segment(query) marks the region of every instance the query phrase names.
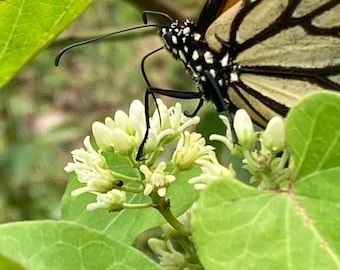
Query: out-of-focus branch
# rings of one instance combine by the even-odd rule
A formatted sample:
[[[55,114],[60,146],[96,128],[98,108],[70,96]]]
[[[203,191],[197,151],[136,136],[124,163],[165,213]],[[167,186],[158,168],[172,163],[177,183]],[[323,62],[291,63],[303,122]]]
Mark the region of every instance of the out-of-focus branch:
[[[148,10],[159,11],[163,12],[167,14],[171,17],[178,20],[183,21],[188,18],[193,18],[193,11],[188,9],[184,9],[176,6],[169,0],[127,0],[124,2],[128,2],[133,5],[138,7],[142,10]],[[64,46],[82,41],[93,38],[95,36],[99,35],[97,31],[92,34],[87,31],[85,35],[80,35],[68,37],[60,38],[56,40],[50,44],[49,48],[60,48]],[[145,31],[128,32],[119,36],[120,41],[132,39],[136,39],[137,37],[149,35],[155,32],[150,29],[143,30]],[[162,16],[153,16],[151,20],[161,23],[169,23],[168,19],[164,19]],[[109,33],[115,31],[114,29],[101,29],[100,33]],[[117,35],[116,37],[108,38],[102,41],[113,40],[118,37]],[[117,31],[120,30],[122,29],[117,29]]]
[[[188,10],[184,10],[179,7],[175,6],[172,1],[167,0],[125,0],[128,2],[138,7],[142,10],[151,10],[164,12],[173,18],[182,21],[188,18],[192,18],[192,14],[193,13]]]

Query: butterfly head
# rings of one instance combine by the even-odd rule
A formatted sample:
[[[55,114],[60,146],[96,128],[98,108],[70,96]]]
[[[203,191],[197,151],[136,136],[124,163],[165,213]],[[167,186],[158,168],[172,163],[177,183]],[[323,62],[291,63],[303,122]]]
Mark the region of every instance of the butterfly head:
[[[202,42],[201,38],[202,38],[200,34],[195,31],[196,27],[193,21],[186,20],[182,25],[177,21],[175,21],[168,26],[162,27],[159,32],[159,34],[164,44],[164,46],[176,59],[180,58],[184,63],[187,63],[187,56],[191,52],[193,48],[197,47],[198,43]]]

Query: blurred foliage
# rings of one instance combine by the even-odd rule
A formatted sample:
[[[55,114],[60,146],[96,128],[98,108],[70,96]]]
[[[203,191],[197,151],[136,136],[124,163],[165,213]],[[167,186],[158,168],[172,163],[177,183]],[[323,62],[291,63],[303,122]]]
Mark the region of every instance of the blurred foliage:
[[[113,38],[72,49],[63,56],[58,69],[54,65],[54,59],[57,53],[62,47],[71,43],[73,39],[80,40],[142,24],[141,13],[134,5],[123,1],[106,1],[95,1],[49,48],[44,50],[18,73],[1,91],[0,106],[0,222],[60,217],[60,201],[66,185],[67,176],[62,169],[70,159],[70,151],[81,146],[83,138],[91,132],[91,123],[96,120],[103,121],[106,116],[112,116],[117,109],[126,110],[133,99],[143,99],[145,86],[140,70],[140,63],[143,56],[162,45],[155,29],[130,32],[127,36],[120,35]],[[162,50],[147,60],[146,71],[149,79],[153,85],[169,89],[195,89],[189,76],[183,76],[183,67]],[[192,14],[199,11],[204,1],[177,1],[170,1],[177,6],[179,11]],[[192,111],[198,103],[192,102],[183,102],[184,108]],[[173,104],[175,100],[164,97],[162,99],[169,104]],[[204,107],[212,109],[212,105]]]

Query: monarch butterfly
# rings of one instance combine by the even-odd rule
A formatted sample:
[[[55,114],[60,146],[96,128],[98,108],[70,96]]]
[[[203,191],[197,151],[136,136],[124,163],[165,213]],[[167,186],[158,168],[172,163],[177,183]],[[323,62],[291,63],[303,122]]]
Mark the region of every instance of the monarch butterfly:
[[[313,91],[326,90],[340,91],[340,0],[207,0],[196,25],[193,21],[186,20],[183,25],[167,16],[171,21],[170,25],[164,26],[147,24],[144,26],[155,26],[159,28],[159,34],[167,50],[171,53],[173,57],[182,61],[186,69],[190,73],[198,88],[198,92],[183,92],[157,88],[150,85],[143,68],[142,71],[147,85],[145,111],[148,128],[148,97],[157,93],[169,96],[190,99],[201,99],[193,114],[196,114],[203,104],[203,100],[211,100],[215,105],[218,112],[225,112],[230,122],[234,141],[237,142],[237,135],[233,129],[232,122],[232,114],[237,107],[246,109],[254,121],[264,127],[267,121],[275,115],[285,116],[290,108],[303,96]],[[147,139],[148,129],[137,155],[137,160],[142,156],[143,146]],[[158,49],[143,58],[142,67],[146,58]],[[145,12],[156,14],[161,14],[156,12]],[[142,27],[131,28],[137,29]]]
[[[289,108],[293,106],[301,97],[311,92],[326,89],[340,91],[340,2],[336,0],[245,0],[237,1],[217,18],[212,21],[230,1],[208,0],[196,25],[190,21],[185,21],[182,26],[176,21],[169,26],[161,29],[160,34],[167,50],[176,58],[181,60],[196,82],[205,99],[212,100],[219,111],[232,110],[236,108],[244,108],[259,125],[264,126],[268,120],[276,114],[285,116]]]

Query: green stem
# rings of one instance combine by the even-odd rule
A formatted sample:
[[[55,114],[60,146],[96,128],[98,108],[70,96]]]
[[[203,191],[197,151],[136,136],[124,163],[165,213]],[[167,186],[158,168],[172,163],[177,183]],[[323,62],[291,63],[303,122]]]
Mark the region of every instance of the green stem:
[[[161,152],[162,151],[156,150],[154,151],[153,152],[146,163],[147,166],[150,167],[154,164],[157,158]]]
[[[242,152],[243,155],[246,160],[247,160],[248,164],[252,170],[257,171],[261,168],[260,167],[258,163],[254,159],[249,150],[250,149],[243,149]]]
[[[117,189],[128,192],[134,193],[138,193],[138,194],[143,192],[144,188],[135,188],[124,185],[121,187],[117,188]]]
[[[283,172],[282,175],[279,176],[276,180],[276,181],[278,185],[282,183],[282,182],[287,180],[287,178],[288,180],[290,175],[290,171],[287,167],[287,169],[282,171]]]
[[[175,166],[173,170],[172,170],[170,174],[176,176],[181,170],[177,167],[179,166]]]
[[[188,237],[185,238],[185,239],[182,237],[178,239],[178,241],[183,249],[193,258],[197,258],[197,255],[193,249],[192,243]]]
[[[290,154],[288,150],[286,149],[288,148],[285,148],[281,157],[278,167],[277,167],[280,171],[284,169],[290,156]]]
[[[117,179],[122,180],[124,182],[130,182],[137,183],[141,183],[141,180],[135,177],[132,177],[122,174],[119,173],[111,170],[112,175]]]
[[[123,203],[123,207],[126,209],[140,209],[153,207],[153,203],[136,204],[135,204]]]
[[[170,210],[170,207],[169,202],[162,197],[160,197],[154,192],[153,191],[150,195],[155,206],[154,206],[161,214],[172,227],[179,233],[183,235],[187,235],[187,236],[191,235],[191,231],[185,228],[174,216]]]
[[[133,166],[133,167],[138,169],[139,167],[139,162],[136,161],[135,158],[132,157],[132,156],[128,156],[130,157],[127,157],[129,161]]]

